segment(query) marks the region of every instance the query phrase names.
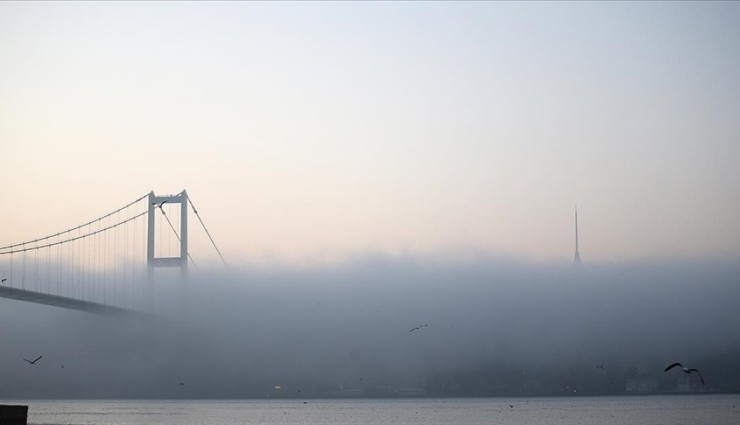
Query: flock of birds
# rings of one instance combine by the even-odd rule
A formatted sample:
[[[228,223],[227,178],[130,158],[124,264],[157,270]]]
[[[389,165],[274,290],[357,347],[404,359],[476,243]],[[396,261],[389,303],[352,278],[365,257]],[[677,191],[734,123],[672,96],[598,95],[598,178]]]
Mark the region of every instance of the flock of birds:
[[[702,385],[705,385],[705,382],[701,374],[698,369],[694,368],[690,368],[683,366],[681,363],[677,362],[668,366],[664,369],[664,373],[676,367],[680,367],[682,371],[687,374],[696,373],[699,377]],[[420,329],[428,326],[430,324],[426,323],[425,324],[413,327],[414,328],[409,329],[409,332],[419,331]],[[604,370],[606,366],[600,364],[596,366],[597,369]]]
[[[43,355],[39,355],[38,357],[33,360],[31,360],[24,358],[22,359],[31,365],[34,365],[40,360],[43,358]],[[182,382],[179,382],[177,385],[178,387],[186,385]],[[60,364],[60,367],[63,369],[66,367],[62,364]]]
[[[683,366],[681,363],[677,362],[667,366],[664,370],[664,372],[667,372],[675,367],[680,367],[683,372],[687,374],[696,373],[699,377],[702,385],[705,385],[705,382],[700,372],[695,368],[690,368]],[[425,324],[413,327],[414,328],[409,329],[409,332],[417,331],[429,325],[430,324],[426,323]],[[597,369],[604,370],[605,366],[601,364],[596,366]]]
[[[701,374],[698,369],[694,368],[684,367],[681,363],[677,362],[667,366],[664,370],[664,372],[667,372],[674,368],[678,367],[681,368],[681,371],[687,374],[696,373],[699,377],[702,385],[705,385],[705,382]],[[38,357],[33,360],[22,358],[30,365],[35,365],[38,361],[42,359],[43,355],[39,355]],[[409,329],[409,332],[414,332],[430,325],[426,322],[425,324],[413,327],[414,328]],[[595,367],[601,370],[605,370],[605,365],[600,364]],[[185,385],[182,381],[177,384],[178,387],[182,387]],[[61,368],[65,368],[62,363]],[[513,405],[510,405],[510,408],[513,408]],[[364,380],[360,377],[360,381]]]
[[[41,358],[42,360],[43,355],[39,355],[36,359],[32,360],[31,360],[24,358],[22,359],[27,362],[31,365],[35,365]],[[426,327],[430,324],[426,323],[425,324],[414,327],[409,330],[409,332],[413,332],[425,327]],[[183,382],[179,382],[176,386],[181,387],[185,385]],[[161,208],[161,205],[165,203],[164,202],[158,206]],[[63,367],[64,369],[64,365],[60,365],[62,369]],[[363,378],[360,378],[361,382]],[[5,281],[5,279],[2,280]]]

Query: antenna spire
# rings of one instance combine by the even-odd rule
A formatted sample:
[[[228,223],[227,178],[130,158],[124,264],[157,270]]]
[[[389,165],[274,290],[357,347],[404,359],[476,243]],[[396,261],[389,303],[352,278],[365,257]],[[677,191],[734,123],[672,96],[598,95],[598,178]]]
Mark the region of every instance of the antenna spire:
[[[574,263],[576,264],[580,264],[581,260],[580,259],[579,249],[578,234],[578,226],[577,209],[577,205],[575,208],[575,250]]]

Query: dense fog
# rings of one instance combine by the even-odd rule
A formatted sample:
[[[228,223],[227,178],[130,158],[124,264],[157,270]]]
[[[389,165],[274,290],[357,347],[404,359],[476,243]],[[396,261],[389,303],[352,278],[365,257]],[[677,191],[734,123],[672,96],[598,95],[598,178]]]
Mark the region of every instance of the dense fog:
[[[685,382],[691,391],[740,391],[740,368],[731,362],[740,355],[740,266],[735,264],[669,261],[605,265],[534,265],[489,258],[447,259],[440,257],[367,255],[331,265],[246,267],[242,269],[192,271],[185,282],[164,275],[145,294],[148,307],[157,317],[108,317],[6,299],[0,299],[0,398],[71,397],[150,397],[179,398],[417,396],[608,394],[629,393],[642,378],[655,382],[649,392],[674,392]],[[701,370],[706,386],[678,370],[663,372],[665,366],[676,361]],[[23,360],[44,356],[33,366]]]

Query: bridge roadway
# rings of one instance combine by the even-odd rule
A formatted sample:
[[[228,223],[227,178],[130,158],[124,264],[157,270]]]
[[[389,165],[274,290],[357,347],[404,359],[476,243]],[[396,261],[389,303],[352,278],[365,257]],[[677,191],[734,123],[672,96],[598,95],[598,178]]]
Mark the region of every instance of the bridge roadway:
[[[100,315],[111,316],[147,317],[152,318],[156,317],[155,315],[135,310],[87,301],[66,297],[35,292],[22,289],[0,286],[0,297],[5,298],[63,308],[81,311]]]

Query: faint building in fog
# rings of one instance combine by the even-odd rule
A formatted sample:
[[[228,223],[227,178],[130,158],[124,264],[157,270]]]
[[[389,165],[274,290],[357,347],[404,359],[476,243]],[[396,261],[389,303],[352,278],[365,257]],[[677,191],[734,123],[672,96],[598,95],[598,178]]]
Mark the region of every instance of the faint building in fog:
[[[644,375],[628,379],[625,384],[625,392],[633,394],[648,394],[657,393],[658,385],[658,380],[653,377]]]

